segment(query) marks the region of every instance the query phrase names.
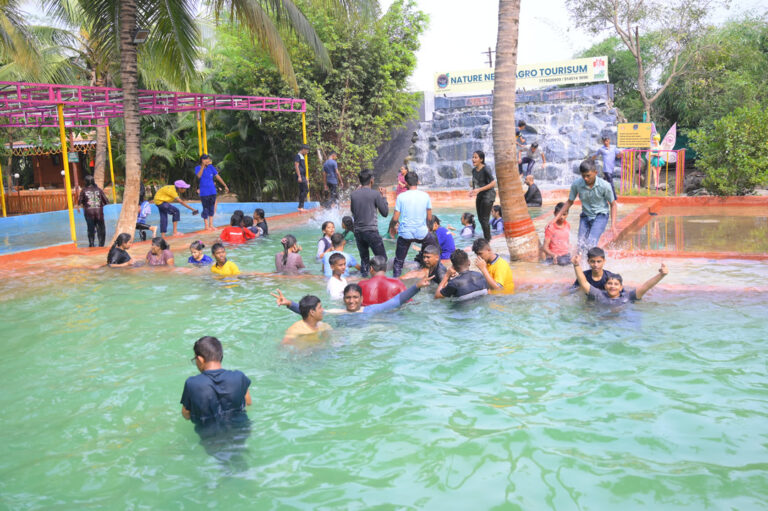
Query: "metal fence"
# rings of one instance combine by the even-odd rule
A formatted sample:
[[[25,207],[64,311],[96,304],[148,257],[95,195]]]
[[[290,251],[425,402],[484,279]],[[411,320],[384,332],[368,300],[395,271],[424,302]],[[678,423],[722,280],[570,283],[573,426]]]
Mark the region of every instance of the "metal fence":
[[[671,187],[669,177],[670,168],[669,155],[673,153],[676,155],[676,162],[672,164],[674,175],[674,195],[680,195],[684,193],[685,167],[685,149],[674,150],[648,149],[627,149],[622,152],[621,163],[620,195],[627,195],[640,194],[644,187],[647,194],[651,193],[651,181],[654,180],[654,189],[659,191],[663,176],[664,190],[664,195],[669,195]],[[653,167],[651,151],[658,154],[661,159],[659,166]]]

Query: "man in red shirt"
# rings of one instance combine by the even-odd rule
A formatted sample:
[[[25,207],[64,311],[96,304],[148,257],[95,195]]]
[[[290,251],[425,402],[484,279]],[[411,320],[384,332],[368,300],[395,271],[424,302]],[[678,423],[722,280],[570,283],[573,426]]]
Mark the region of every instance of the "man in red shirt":
[[[371,279],[363,280],[358,283],[363,292],[363,306],[383,303],[389,300],[406,289],[406,285],[398,279],[386,277],[387,261],[385,257],[378,255],[372,258],[370,263],[372,275]]]
[[[253,239],[256,237],[254,233],[247,229],[243,228],[241,224],[242,218],[234,214],[231,218],[231,225],[223,230],[220,235],[221,240],[233,244],[241,244],[248,240]]]

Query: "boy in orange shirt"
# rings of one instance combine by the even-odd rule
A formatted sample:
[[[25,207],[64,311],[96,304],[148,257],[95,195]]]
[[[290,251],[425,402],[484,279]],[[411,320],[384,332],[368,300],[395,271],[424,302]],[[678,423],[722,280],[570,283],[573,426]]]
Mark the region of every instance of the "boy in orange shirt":
[[[561,202],[555,206],[554,213],[555,218],[547,226],[545,230],[545,239],[542,248],[543,252],[546,254],[545,263],[566,266],[570,263],[570,226],[566,220],[566,216],[563,212],[565,203]]]

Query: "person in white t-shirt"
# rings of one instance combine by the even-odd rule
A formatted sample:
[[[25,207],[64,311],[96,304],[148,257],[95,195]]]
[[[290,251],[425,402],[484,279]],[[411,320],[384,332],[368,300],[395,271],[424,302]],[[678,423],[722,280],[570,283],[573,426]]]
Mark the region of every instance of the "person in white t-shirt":
[[[347,280],[342,276],[346,270],[346,258],[340,253],[335,253],[330,256],[329,261],[328,261],[332,271],[332,275],[328,280],[326,287],[326,289],[332,300],[342,300],[344,288],[347,286]]]

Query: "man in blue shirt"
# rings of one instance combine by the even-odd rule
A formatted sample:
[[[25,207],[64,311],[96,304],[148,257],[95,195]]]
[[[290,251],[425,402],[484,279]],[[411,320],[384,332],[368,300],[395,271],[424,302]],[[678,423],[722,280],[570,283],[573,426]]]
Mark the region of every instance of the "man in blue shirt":
[[[617,148],[610,147],[610,139],[607,137],[603,137],[603,146],[597,150],[591,158],[593,160],[599,156],[602,158],[603,166],[603,172],[605,180],[611,185],[614,199],[616,199],[615,189],[613,183],[615,168],[615,163],[618,158],[620,158],[622,151]]]
[[[598,246],[598,242],[607,224],[610,208],[611,228],[612,232],[616,233],[616,225],[617,205],[611,185],[607,181],[597,178],[597,172],[593,160],[583,160],[580,165],[579,169],[582,177],[578,179],[571,185],[569,198],[565,205],[565,216],[578,195],[581,201],[582,209],[580,220],[578,238],[578,247],[580,253],[594,246]]]
[[[323,170],[325,175],[325,190],[330,192],[330,201],[332,205],[338,203],[338,190],[340,185],[343,189],[344,185],[338,170],[337,157],[337,152],[332,151],[323,166]]]
[[[199,180],[199,193],[202,205],[202,212],[201,216],[204,220],[205,230],[214,230],[213,221],[213,217],[215,213],[215,208],[217,195],[217,191],[214,179],[218,181],[225,189],[225,193],[229,192],[228,187],[221,178],[217,170],[212,164],[212,160],[209,155],[203,154],[200,158],[200,165],[195,167],[195,173]]]
[[[424,245],[424,241],[428,234],[427,222],[432,220],[432,211],[431,200],[428,194],[417,189],[418,183],[418,175],[414,172],[409,172],[405,177],[408,190],[397,196],[394,215],[392,220],[393,224],[399,222],[399,226],[395,257],[393,263],[393,275],[396,279],[401,275],[404,262],[411,244],[415,242]]]

